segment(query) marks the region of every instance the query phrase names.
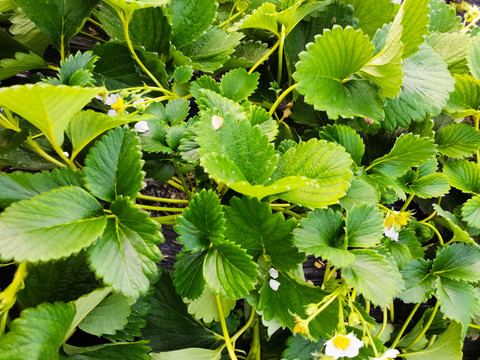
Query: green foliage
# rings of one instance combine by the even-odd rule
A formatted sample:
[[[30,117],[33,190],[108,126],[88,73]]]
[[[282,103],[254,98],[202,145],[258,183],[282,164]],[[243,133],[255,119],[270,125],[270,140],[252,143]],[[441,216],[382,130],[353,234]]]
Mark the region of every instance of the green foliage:
[[[448,100],[446,109],[453,117],[458,118],[472,115],[476,115],[480,106],[480,81],[469,75],[455,75],[455,89]]]
[[[476,195],[465,203],[462,209],[462,211],[463,219],[468,222],[469,225],[473,227],[480,228],[480,196]]]
[[[449,178],[450,185],[465,192],[470,193],[480,193],[480,168],[476,164],[466,160],[458,160],[454,161],[451,161],[444,164],[444,174]]]
[[[34,52],[30,51],[29,53],[17,52],[14,58],[8,58],[0,60],[0,80],[4,80],[24,71],[43,68],[48,68],[48,65],[45,60]]]
[[[358,207],[353,207],[347,214],[345,221],[346,225],[345,230],[346,236],[348,239],[348,245],[351,247],[372,247],[377,244],[383,235],[383,217],[376,207],[367,205],[363,205]]]
[[[353,15],[354,17],[359,19],[359,27],[371,38],[373,38],[378,28],[382,27],[383,24],[393,22],[395,8],[392,2],[387,0],[373,1],[351,0],[342,0],[346,4],[352,5],[354,10]]]
[[[443,0],[430,0],[430,12],[429,16],[430,20],[429,25],[429,32],[438,32],[442,33],[453,32],[457,31],[461,29],[461,18],[457,16],[455,10],[451,7],[446,4]]]
[[[348,153],[352,156],[352,158],[357,166],[360,166],[365,150],[365,146],[362,139],[357,132],[353,129],[344,125],[327,125],[319,135],[323,139],[335,142],[343,146]]]
[[[480,146],[480,133],[472,127],[465,124],[451,124],[442,129],[437,135],[436,138],[437,148],[440,153],[450,157],[460,159],[471,156]]]

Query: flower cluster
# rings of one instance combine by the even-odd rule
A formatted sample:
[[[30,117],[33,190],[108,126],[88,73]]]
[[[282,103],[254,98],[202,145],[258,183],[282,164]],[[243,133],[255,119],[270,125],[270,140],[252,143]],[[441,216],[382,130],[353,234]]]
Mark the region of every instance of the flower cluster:
[[[384,233],[386,237],[388,237],[394,241],[398,241],[399,236],[399,232],[402,226],[407,225],[409,213],[407,212],[400,212],[392,211],[394,212],[389,212],[384,221]]]

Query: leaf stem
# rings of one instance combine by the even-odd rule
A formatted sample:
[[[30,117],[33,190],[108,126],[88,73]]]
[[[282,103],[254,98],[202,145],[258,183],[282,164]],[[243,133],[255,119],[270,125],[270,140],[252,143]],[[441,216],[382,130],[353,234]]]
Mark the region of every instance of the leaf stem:
[[[62,163],[48,154],[42,149],[40,147],[31,137],[26,138],[26,143],[39,155],[45,159],[60,167],[65,167],[67,166],[63,163]]]
[[[109,94],[124,91],[138,91],[145,90],[161,92],[167,95],[174,96],[176,95],[172,92],[163,88],[164,87],[155,87],[144,84],[144,86],[142,87],[138,87],[124,88],[112,90],[108,91]]]
[[[26,261],[19,264],[12,281],[0,295],[0,338],[2,337],[5,331],[6,323],[9,310],[12,308],[16,301],[18,291],[24,287],[24,280],[27,275],[27,263]]]
[[[182,186],[171,180],[167,180],[166,183],[179,190],[183,192],[184,192],[184,188]]]
[[[438,300],[437,301],[434,307],[431,315],[429,319],[420,333],[413,341],[412,343],[405,348],[404,347],[404,351],[406,351],[413,347],[425,334],[428,330],[433,321],[440,304]]]
[[[87,21],[89,21],[93,24],[101,28],[102,26],[103,25],[91,18],[88,18]]]
[[[471,324],[467,325],[472,328],[479,329],[480,329],[480,325]]]
[[[231,338],[232,343],[233,343],[249,328],[253,321],[256,313],[256,311],[254,307],[253,308],[252,306],[250,315],[247,321],[243,327],[239,330],[238,330],[236,334],[234,334]]]
[[[395,320],[394,313],[395,313],[394,310],[394,303],[393,300],[390,306],[390,320],[393,324],[394,322],[394,318]]]
[[[229,18],[220,24],[219,27],[222,28],[226,26],[232,21],[238,17],[243,14],[243,12],[239,12],[234,15],[229,16]]]
[[[107,41],[103,39],[88,33],[83,31],[78,32],[83,35],[87,36],[99,41],[103,42],[107,42]]]
[[[382,325],[380,329],[376,335],[377,338],[381,338],[380,337],[383,333],[386,328],[388,316],[388,310],[386,306],[383,310],[383,320]]]
[[[179,165],[175,159],[172,159],[174,165],[179,177],[185,193],[189,201],[191,201],[192,197],[190,190],[189,190],[182,173],[181,174]]]
[[[237,360],[233,346],[229,335],[228,332],[221,302],[221,299],[219,295],[216,295],[215,298],[217,306],[218,311],[219,313],[222,330],[225,342],[228,352],[229,355],[232,360]]]
[[[280,40],[278,40],[270,50],[263,56],[258,60],[256,64],[254,64],[252,68],[249,70],[248,74],[252,74],[254,70],[264,62],[277,48],[280,44]]]
[[[280,40],[279,46],[278,55],[278,59],[277,80],[277,84],[281,85],[281,80],[283,68],[283,59],[284,53],[283,55],[284,50],[284,46],[286,34],[285,27],[286,26],[282,25],[282,29],[280,35],[279,42]]]
[[[404,212],[407,208],[413,199],[415,195],[415,194],[411,193],[405,202],[400,210],[400,212]]]
[[[151,217],[149,218],[156,222],[163,225],[174,225],[178,222],[176,220],[177,216],[182,215],[180,214],[174,214],[176,215],[171,215],[159,217]]]
[[[401,338],[409,324],[419,307],[421,303],[417,303],[414,307],[406,320],[403,325],[394,341],[390,347],[391,348],[395,348],[396,346],[399,342]]]
[[[278,106],[285,97],[291,92],[296,89],[297,85],[296,83],[285,90],[277,99],[270,109],[269,114],[272,116]]]
[[[418,222],[423,225],[432,229],[437,236],[441,245],[441,246],[445,246],[445,244],[443,238],[438,230],[433,226],[427,222],[423,221]]]
[[[145,200],[153,201],[158,202],[162,202],[180,204],[187,204],[189,203],[188,200],[178,199],[158,198],[160,197],[149,196],[140,194],[137,197],[137,198]]]
[[[184,208],[165,207],[161,207],[145,205],[141,204],[135,204],[136,207],[148,210],[163,211],[179,212],[183,212]]]

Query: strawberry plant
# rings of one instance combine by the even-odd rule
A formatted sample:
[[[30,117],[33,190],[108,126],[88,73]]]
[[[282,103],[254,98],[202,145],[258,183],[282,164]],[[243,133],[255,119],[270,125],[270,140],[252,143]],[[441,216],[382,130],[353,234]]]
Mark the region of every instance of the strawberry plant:
[[[449,360],[467,358],[461,350],[465,339],[477,335],[480,328],[480,247],[480,73],[479,8],[465,3],[448,5],[442,0],[304,0],[107,0],[65,1],[0,0],[0,80],[0,274],[0,359],[366,359]],[[174,255],[174,268],[165,270],[165,262]],[[318,271],[305,272],[312,263]],[[173,243],[179,250],[168,254]]]

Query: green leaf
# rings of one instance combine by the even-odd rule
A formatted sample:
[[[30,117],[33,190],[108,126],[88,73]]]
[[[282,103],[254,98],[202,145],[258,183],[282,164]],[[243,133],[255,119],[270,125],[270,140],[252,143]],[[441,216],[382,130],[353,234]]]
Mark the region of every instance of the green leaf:
[[[194,319],[200,320],[208,324],[214,321],[219,322],[221,318],[219,314],[218,309],[216,302],[216,296],[214,292],[207,286],[204,291],[198,299],[189,302],[188,307],[188,312],[196,318]],[[231,311],[236,305],[236,300],[229,299],[223,298],[219,298],[222,306],[224,317],[228,317]]]
[[[260,41],[254,41],[251,39],[247,41],[241,41],[236,47],[234,53],[230,55],[230,59],[225,63],[223,69],[227,70],[241,67],[246,68],[250,68],[262,58],[268,51],[267,44],[263,43]]]
[[[191,253],[183,250],[177,257],[177,261],[174,266],[175,272],[174,285],[177,293],[183,297],[192,300],[199,298],[204,293],[205,287],[205,282],[203,274],[203,264],[206,253],[206,251]]]
[[[476,243],[470,238],[469,234],[460,227],[458,222],[454,215],[444,210],[439,206],[437,204],[433,204],[433,207],[437,212],[439,216],[434,220],[438,223],[453,232],[453,236],[451,240],[453,243],[454,241],[473,244]]]
[[[348,240],[348,247],[372,247],[379,243],[380,239],[382,239],[384,230],[383,221],[384,223],[383,217],[376,206],[364,204],[364,205],[354,207],[348,211],[345,221],[346,226],[345,227],[346,236]]]
[[[405,0],[403,4],[404,10],[405,12],[402,21],[403,30],[401,40],[405,46],[403,58],[406,59],[417,52],[418,48],[424,41],[424,35],[428,34],[429,16],[430,11],[429,4],[429,0]]]
[[[172,42],[177,48],[181,48],[193,42],[200,37],[205,30],[207,30],[212,23],[216,13],[217,6],[214,0],[196,1],[198,0],[185,0],[181,1],[175,1],[173,5],[172,30],[173,32]]]
[[[314,342],[301,336],[301,335],[296,334],[289,337],[286,341],[287,348],[282,354],[282,359],[291,360],[311,360],[312,357],[312,353],[319,353],[324,345],[324,341]]]
[[[325,30],[323,34],[316,36],[315,43],[308,43],[306,50],[299,55],[300,60],[296,65],[296,72],[292,75],[298,83],[297,89],[300,94],[305,95],[305,102],[314,106],[316,110],[327,111],[329,118],[336,119],[340,116],[347,117],[360,116],[380,120],[383,116],[382,106],[383,102],[374,86],[365,80],[354,79],[350,77],[367,64],[373,54],[373,46],[361,30],[355,30],[351,27],[342,28],[335,25],[332,30]]]
[[[475,78],[480,80],[480,71],[478,70],[480,66],[480,43],[476,37],[475,39],[470,47],[468,51],[467,58],[468,67],[469,67],[471,73]]]
[[[222,242],[224,238],[225,226],[225,222],[218,195],[212,191],[208,191],[204,189],[193,197],[188,207],[184,210],[183,215],[177,218],[177,225],[175,229],[180,236],[178,240],[185,246],[185,250],[195,252],[208,249],[212,243],[217,244]]]
[[[321,140],[312,139],[307,142],[302,142],[295,148],[291,148],[282,156],[277,165],[277,170],[271,175],[273,184],[282,180],[281,179],[295,176],[299,178],[296,183],[302,185],[296,189],[292,186],[290,191],[284,192],[277,196],[282,199],[313,208],[318,208],[337,203],[339,199],[343,197],[350,185],[352,160],[349,155],[341,146]]]
[[[477,79],[469,75],[459,75],[457,74],[454,76],[455,80],[455,90],[451,94],[447,104],[446,111],[450,113],[455,118],[461,118],[472,115],[477,115],[480,107],[480,80]]]
[[[370,300],[374,304],[383,308],[391,303],[393,299],[398,293],[404,289],[404,282],[400,273],[396,268],[392,266],[386,258],[373,250],[352,250],[351,252],[355,257],[355,261],[351,267],[343,269],[342,274],[350,286],[356,288],[356,290],[364,296],[366,300]]]
[[[44,172],[32,174],[30,173],[4,173],[0,175],[0,187],[2,191],[0,194],[0,207],[5,208],[11,204],[18,201],[31,198],[53,189],[63,186],[67,186],[72,185],[82,187],[83,181],[81,173],[68,168],[55,169],[50,172]]]
[[[448,5],[442,0],[430,0],[430,13],[429,32],[441,32],[439,33],[455,32],[461,30],[462,26],[460,17],[456,15],[455,9]]]
[[[115,291],[120,292],[130,299],[134,299],[148,290],[151,278],[157,273],[156,263],[161,260],[160,250],[157,245],[163,241],[163,237],[158,231],[159,224],[148,218],[148,213],[142,211],[131,204],[128,198],[120,197],[111,204],[111,211],[115,218],[109,218],[103,235],[87,252],[89,263],[97,275],[103,279],[104,283],[113,287]]]
[[[437,252],[436,258],[433,262],[432,270],[433,274],[441,277],[455,280],[459,280],[471,282],[475,282],[480,280],[480,247],[470,244],[454,243],[448,246],[440,248]]]
[[[351,186],[347,191],[346,195],[339,200],[340,205],[348,211],[352,209],[355,206],[359,206],[363,204],[376,204],[378,201],[378,197],[376,192],[374,188],[367,182],[363,180],[354,177],[351,180]]]
[[[126,196],[135,198],[142,187],[143,173],[141,172],[142,162],[141,158],[142,154],[139,148],[139,141],[134,132],[124,128],[118,127],[110,131],[91,149],[85,160],[85,165],[84,170],[86,187],[96,196],[105,201],[112,201],[122,196]]]
[[[353,6],[354,10],[353,16],[359,19],[359,27],[371,38],[373,38],[378,28],[381,28],[383,24],[393,22],[395,8],[393,2],[386,0],[343,0],[344,3]]]
[[[298,268],[298,264],[305,260],[304,254],[298,252],[297,248],[293,247],[292,232],[297,225],[297,221],[291,218],[286,220],[281,213],[272,214],[272,210],[268,203],[262,203],[256,198],[252,198],[245,196],[241,199],[234,197],[230,202],[230,207],[225,207],[226,230],[225,233],[226,238],[233,241],[237,244],[246,249],[248,254],[255,258],[261,254],[269,256],[274,267],[283,271],[292,271]]]
[[[426,39],[427,44],[432,47],[434,51],[440,55],[447,65],[449,70],[452,74],[461,74],[469,72],[469,70],[466,57],[472,41],[472,37],[468,34],[461,32],[451,32],[449,33],[433,33],[429,36]]]
[[[206,329],[188,314],[187,307],[179,296],[175,292],[170,275],[162,270],[160,279],[155,286],[155,295],[150,299],[151,307],[150,313],[146,315],[147,325],[142,332],[145,339],[150,340],[150,346],[154,352],[182,349],[192,347],[211,347],[217,340],[212,331]]]
[[[257,266],[243,248],[231,242],[223,242],[209,249],[205,257],[203,268],[203,272],[206,282],[215,293],[224,297],[235,299],[241,298],[253,289],[259,274]]]
[[[94,63],[97,61],[98,57],[94,55],[89,51],[83,53],[77,52],[77,55],[71,55],[65,60],[61,60],[61,66],[59,70],[58,77],[60,82],[66,85],[75,86],[83,86],[90,83],[95,82],[91,79],[93,75],[92,72],[95,66]],[[87,80],[83,82],[80,82],[78,77],[83,71]]]
[[[30,51],[27,55],[27,53],[19,52],[15,53],[15,58],[6,58],[0,61],[0,80],[3,80],[25,71],[35,69],[48,68],[48,65],[45,60],[34,52]]]
[[[434,157],[436,153],[436,148],[432,140],[427,138],[422,138],[412,134],[402,134],[396,141],[392,150],[387,154],[373,161],[368,168],[384,174],[391,177],[397,177],[401,176],[408,171],[411,167],[419,165]]]
[[[436,136],[436,142],[438,151],[444,155],[459,159],[472,156],[480,146],[480,133],[470,126],[466,124],[462,124],[454,123],[442,128],[440,132]]]
[[[277,18],[275,17],[276,11],[276,7],[273,3],[265,2],[244,19],[240,25],[239,29],[249,28],[260,29],[266,30],[271,32],[278,36],[279,35]]]
[[[11,323],[10,331],[0,339],[0,351],[3,360],[10,360],[25,359],[26,354],[30,359],[58,359],[59,348],[63,344],[65,335],[75,315],[75,308],[73,304],[57,303],[54,304],[44,303],[35,308],[29,308],[23,311],[20,316]]]
[[[16,113],[31,123],[43,132],[52,144],[61,145],[63,142],[64,132],[72,118],[74,114],[81,110],[93,98],[103,90],[100,88],[83,88],[63,86],[55,86],[44,84],[39,84],[33,85],[29,84],[4,88],[0,89],[0,105]]]
[[[34,0],[15,0],[15,3],[24,10],[27,15],[40,30],[45,34],[56,49],[62,52],[67,48],[72,37],[80,31],[94,7],[98,4],[98,0],[87,0],[79,2],[74,0],[57,0],[46,3],[40,3]]]
[[[25,141],[29,135],[29,130],[24,129],[19,132],[11,129],[5,128],[0,130],[0,156],[5,155],[14,151],[18,149]]]
[[[357,166],[360,166],[365,150],[365,146],[359,134],[352,128],[345,125],[328,125],[322,129],[319,135],[320,138],[328,141],[332,141],[342,145],[345,149],[351,156]]]
[[[433,174],[421,177],[415,180],[407,186],[411,192],[420,198],[425,198],[437,197],[442,196],[448,193],[450,189],[449,183],[447,178],[444,174],[438,173]]]
[[[424,121],[428,114],[434,116],[438,115],[445,106],[450,94],[454,88],[454,81],[444,61],[427,45],[423,43],[415,54],[404,61],[403,70],[403,89],[399,96],[393,99],[388,99],[384,108],[385,114],[385,119],[382,124],[386,129],[391,130],[395,129],[398,125],[406,127],[413,121]]]
[[[476,293],[471,285],[464,282],[441,277],[437,282],[435,288],[435,294],[440,304],[441,311],[449,318],[459,321],[466,327],[477,309],[478,309],[480,302],[477,298]]]
[[[297,247],[305,252],[322,258],[329,261],[336,267],[345,268],[352,265],[355,260],[355,256],[351,252],[347,250],[348,243],[345,238],[342,214],[331,209],[318,209],[309,213],[307,219],[301,220],[300,225],[301,227],[294,230],[294,242]]]
[[[191,66],[185,65],[184,66],[180,66],[175,68],[173,75],[174,82],[178,84],[183,84],[189,82],[193,75],[193,69]]]
[[[79,187],[72,186],[51,190],[28,200],[23,200],[11,205],[0,214],[0,258],[5,260],[13,259],[17,262],[27,261],[32,262],[45,261],[69,256],[92,244],[101,234],[105,228],[106,218],[103,214],[102,208],[95,198]]]
[[[146,8],[154,6],[160,6],[164,5],[169,1],[165,0],[103,0],[117,11],[133,12],[139,9]]]
[[[462,352],[463,343],[462,330],[462,326],[459,322],[452,321],[446,331],[430,346],[425,349],[410,354],[408,359],[415,360],[442,360],[461,359],[463,355]]]
[[[139,341],[137,342],[130,342],[128,343],[124,342],[110,343],[86,347],[74,347],[64,343],[63,350],[69,354],[69,357],[62,357],[61,360],[66,359],[97,360],[150,360],[149,353],[151,349],[148,345],[148,341]]]
[[[480,228],[480,195],[477,195],[466,201],[462,208],[462,212],[463,220],[467,221],[469,225],[476,228]]]
[[[150,356],[152,360],[175,360],[180,359],[203,360],[221,360],[221,348],[214,350],[207,349],[203,348],[190,348],[192,347],[179,350],[165,352],[159,353],[151,353]]]
[[[417,259],[413,259],[405,266],[401,272],[405,285],[405,290],[398,294],[399,298],[406,302],[413,303],[423,303],[429,299],[434,290],[434,284],[436,277],[430,274],[430,270],[432,262],[431,260]]]
[[[444,173],[449,179],[450,185],[465,192],[477,194],[480,193],[480,167],[476,164],[472,162],[465,160],[457,160],[455,161],[446,162],[443,169]]]
[[[260,75],[257,71],[249,75],[246,70],[242,68],[238,68],[230,71],[223,76],[220,82],[220,86],[222,93],[222,95],[236,102],[239,102],[247,99],[256,89],[258,85],[258,80]]]
[[[150,311],[150,304],[148,300],[149,296],[147,292],[147,295],[136,300],[136,302],[131,305],[130,310],[130,314],[127,319],[127,323],[122,330],[117,330],[115,335],[108,336],[110,335],[103,336],[112,341],[133,341],[137,338],[142,337],[142,330],[146,325],[147,323],[145,319],[146,314]]]
[[[14,10],[16,7],[16,5],[13,0],[0,0],[0,12],[5,12],[10,10]]]

